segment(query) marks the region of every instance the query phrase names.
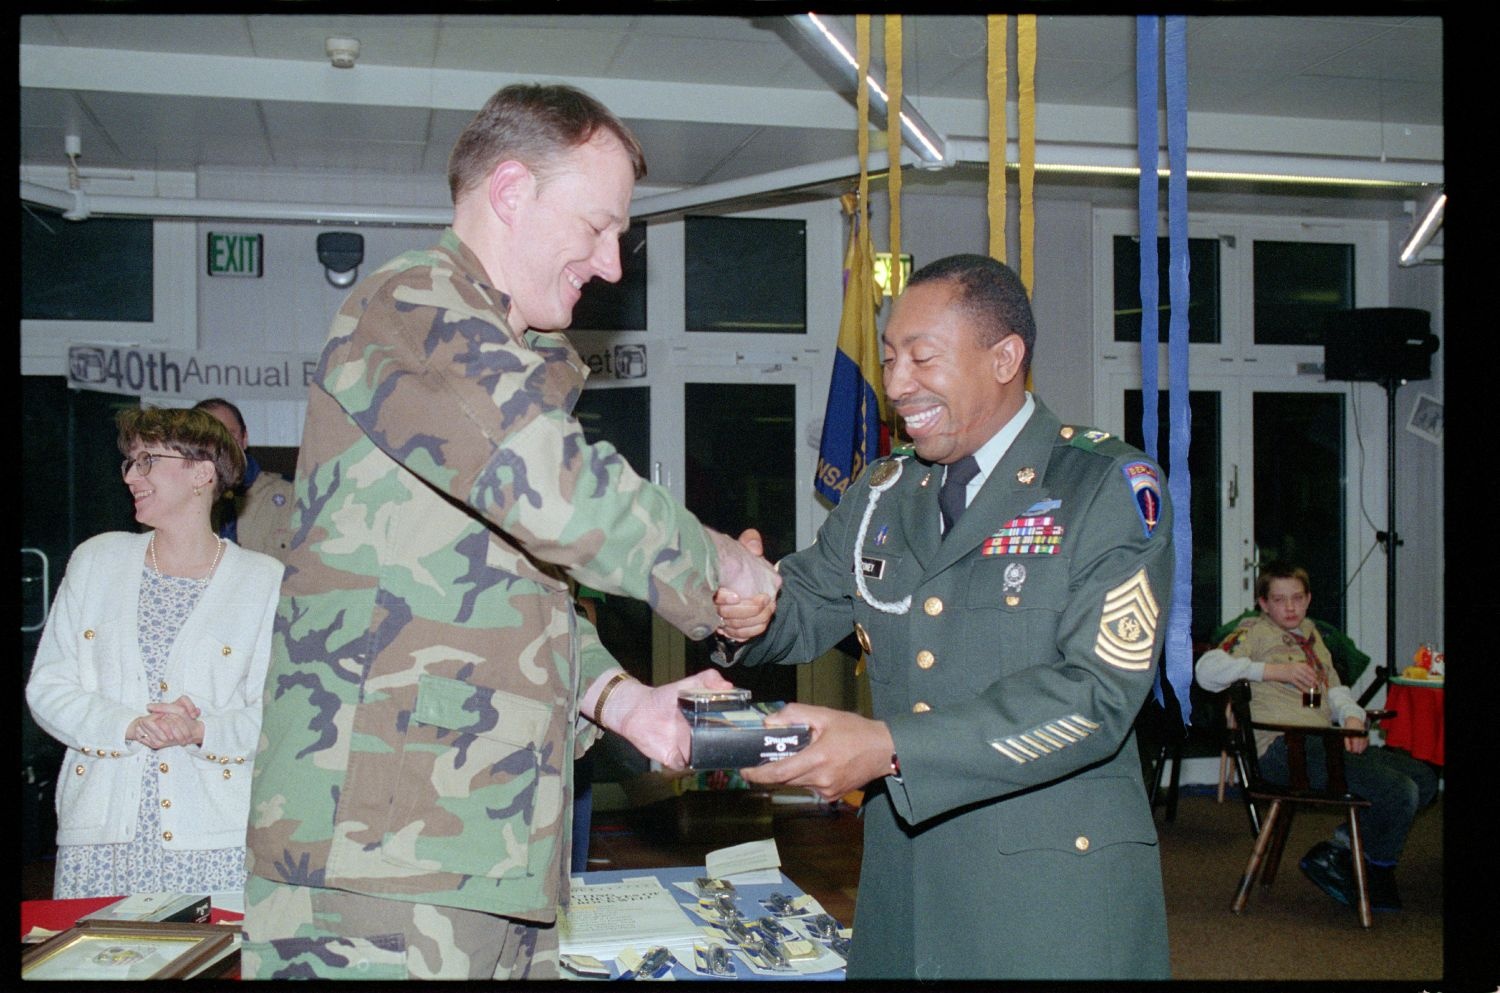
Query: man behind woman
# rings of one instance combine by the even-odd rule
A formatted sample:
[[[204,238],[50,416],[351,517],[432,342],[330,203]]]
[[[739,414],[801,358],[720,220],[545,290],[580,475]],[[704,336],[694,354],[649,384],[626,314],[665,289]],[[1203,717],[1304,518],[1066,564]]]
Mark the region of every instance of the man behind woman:
[[[251,773],[260,730],[261,700],[282,570],[280,562],[216,536],[210,525],[211,506],[243,475],[244,452],[219,421],[203,410],[129,409],[117,416],[122,475],[144,533],[109,532],[82,542],[70,559],[41,640],[25,695],[38,725],[67,747],[57,788],[58,850],[54,897],[65,898],[169,891],[206,892],[240,891],[245,884],[245,841]]]

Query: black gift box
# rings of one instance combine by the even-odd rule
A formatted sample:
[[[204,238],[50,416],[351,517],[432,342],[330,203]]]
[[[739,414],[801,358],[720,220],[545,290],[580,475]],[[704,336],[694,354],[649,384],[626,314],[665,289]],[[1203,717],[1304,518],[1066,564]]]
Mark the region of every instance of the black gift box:
[[[750,692],[745,690],[725,691],[684,691],[679,696],[679,705],[691,728],[691,751],[689,765],[696,770],[739,769],[776,761],[800,751],[810,740],[809,728],[805,725],[766,727],[764,718],[780,709],[780,704],[750,702]]]

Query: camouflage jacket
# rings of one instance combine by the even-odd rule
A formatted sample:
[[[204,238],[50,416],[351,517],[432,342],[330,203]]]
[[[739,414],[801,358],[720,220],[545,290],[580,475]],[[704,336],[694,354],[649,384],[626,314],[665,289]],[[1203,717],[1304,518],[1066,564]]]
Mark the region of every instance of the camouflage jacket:
[[[435,248],[400,255],[357,286],[334,320],[311,394],[296,474],[296,509],[266,688],[262,748],[255,772],[248,839],[252,873],[278,881],[551,921],[566,892],[573,755],[597,733],[577,712],[580,692],[613,663],[586,621],[577,616],[559,567],[594,589],[640,598],[690,637],[705,638],[716,621],[717,560],[707,533],[666,491],[639,478],[612,446],[588,444],[572,414],[586,370],[562,334],[512,331],[505,322],[509,299],[491,284],[477,259],[449,229]]]

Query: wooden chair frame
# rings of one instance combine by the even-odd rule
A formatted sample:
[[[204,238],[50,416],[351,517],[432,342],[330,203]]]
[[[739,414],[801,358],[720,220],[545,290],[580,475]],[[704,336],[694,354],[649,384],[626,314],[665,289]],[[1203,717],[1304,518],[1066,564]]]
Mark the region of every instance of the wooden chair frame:
[[[1253,721],[1250,710],[1250,683],[1241,679],[1228,688],[1229,703],[1247,797],[1269,804],[1243,875],[1230,908],[1235,914],[1243,913],[1256,880],[1263,888],[1273,884],[1294,814],[1298,806],[1341,807],[1347,812],[1352,863],[1356,886],[1356,906],[1361,926],[1368,928],[1373,924],[1358,813],[1369,807],[1371,802],[1347,788],[1344,770],[1344,739],[1367,736],[1367,732],[1341,728],[1275,724]],[[1284,787],[1267,781],[1260,774],[1253,733],[1255,729],[1277,731],[1286,736],[1290,784]],[[1326,789],[1313,790],[1307,772],[1307,739],[1317,737],[1324,742]],[[1367,727],[1378,719],[1391,716],[1390,712],[1367,711]]]
[[[1167,729],[1160,742],[1155,744],[1148,774],[1148,798],[1153,810],[1163,799],[1163,779],[1167,763],[1171,762],[1172,768],[1165,792],[1165,820],[1170,823],[1175,819],[1181,770],[1186,745],[1191,735],[1204,735],[1202,728],[1184,729],[1179,725],[1180,715],[1165,708],[1160,708],[1161,721]],[[1260,815],[1248,791],[1248,761],[1235,734],[1234,721],[1227,698],[1227,691],[1209,694],[1208,702],[1215,713],[1222,712],[1224,720],[1223,727],[1214,726],[1215,737],[1220,748],[1220,767],[1216,802],[1224,803],[1226,788],[1231,778],[1238,779],[1252,838],[1260,832]],[[1193,713],[1201,718],[1206,707],[1195,705]],[[1208,693],[1194,682],[1194,691]]]

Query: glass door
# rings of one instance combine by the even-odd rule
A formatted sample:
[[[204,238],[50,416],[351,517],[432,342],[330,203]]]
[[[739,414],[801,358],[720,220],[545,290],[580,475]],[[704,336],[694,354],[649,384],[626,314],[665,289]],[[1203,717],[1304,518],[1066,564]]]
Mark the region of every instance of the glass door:
[[[792,363],[761,359],[717,367],[683,367],[668,371],[654,413],[654,446],[661,458],[652,464],[656,480],[669,488],[706,525],[735,537],[750,526],[760,531],[768,558],[774,561],[811,542],[813,527],[808,493],[815,469],[813,447],[800,438],[797,425],[812,422],[808,372]],[[713,641],[688,642],[668,626],[658,624],[656,682],[674,679],[709,667]],[[756,700],[787,702],[807,697],[799,688],[806,666],[770,666],[727,673],[737,685],[751,690]]]
[[[1324,383],[1270,383],[1227,377],[1218,381],[1195,381],[1190,397],[1192,435],[1188,467],[1192,481],[1193,575],[1193,640],[1203,642],[1221,624],[1254,606],[1254,581],[1261,562],[1282,561],[1304,566],[1311,575],[1315,593],[1314,616],[1347,631],[1357,610],[1346,591],[1358,576],[1360,563],[1349,564],[1350,534],[1348,479],[1359,471],[1350,451],[1359,449],[1345,414],[1347,392]],[[1115,393],[1118,414],[1106,411],[1101,427],[1115,427],[1129,443],[1141,446],[1142,391],[1121,386]],[[1165,469],[1171,465],[1167,390],[1159,393],[1160,459]]]

